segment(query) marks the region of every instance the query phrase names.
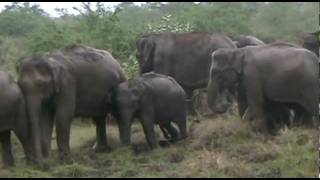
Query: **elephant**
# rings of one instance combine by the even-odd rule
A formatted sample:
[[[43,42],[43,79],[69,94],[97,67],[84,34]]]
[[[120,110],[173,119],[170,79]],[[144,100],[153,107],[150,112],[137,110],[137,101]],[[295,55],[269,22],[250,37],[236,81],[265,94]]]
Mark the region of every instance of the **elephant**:
[[[4,167],[14,166],[14,159],[12,154],[11,143],[11,130],[15,133],[22,146],[24,150],[25,155],[28,165],[33,159],[32,149],[31,142],[29,124],[26,112],[26,106],[23,95],[18,85],[13,79],[13,77],[4,71],[0,70],[0,88],[1,86],[0,97],[1,101],[0,102],[0,142],[2,146],[2,158]]]
[[[139,65],[140,74],[153,71],[153,72],[167,75],[172,77],[182,86],[186,93],[187,97],[187,105],[189,114],[196,116],[197,114],[193,106],[192,98],[194,89],[206,88],[208,80],[210,64],[211,64],[211,53],[220,48],[236,48],[229,37],[219,33],[197,32],[189,32],[187,33],[170,33],[148,34],[141,37],[137,42],[137,57]]]
[[[312,125],[312,118],[318,126],[318,102],[317,98],[319,94],[318,75],[319,70],[318,59],[315,54],[308,50],[291,44],[280,42],[257,46],[252,46],[236,49],[220,49],[212,54],[212,64],[210,68],[210,79],[208,85],[208,96],[207,101],[209,106],[214,112],[223,113],[229,108],[231,103],[227,100],[235,94],[230,93],[236,89],[238,93],[238,103],[243,104],[239,107],[248,107],[246,114],[244,109],[240,109],[240,114],[245,114],[255,124],[254,127],[257,132],[275,134],[275,121],[269,118],[273,116],[274,111],[270,111],[270,108],[276,104],[279,110],[293,109],[306,125]],[[289,115],[285,113],[280,113],[283,117]]]
[[[253,36],[247,35],[248,36],[242,35],[240,35],[240,36],[233,39],[233,41],[238,48],[240,48],[248,46],[253,46],[266,44],[263,41]]]
[[[134,118],[138,118],[142,124],[146,139],[150,148],[155,148],[158,146],[154,130],[154,124],[158,124],[164,135],[169,141],[174,142],[187,138],[186,113],[185,91],[183,89],[172,77],[152,72],[142,74],[140,77],[129,80],[118,85],[114,94],[113,99],[117,114],[115,115],[118,122],[121,142],[125,145],[130,145],[131,141],[130,139],[131,135],[130,128]],[[173,122],[179,127],[179,132],[171,123]]]
[[[270,103],[267,103],[265,108],[267,108],[269,113],[269,118],[275,120],[276,122],[280,122],[280,121],[285,125],[290,126],[291,124],[290,117],[291,119],[290,109],[282,106],[276,103],[268,102]],[[253,36],[249,35],[241,35],[237,37],[232,39],[235,44],[238,48],[242,48],[248,46],[255,46],[264,45],[265,43],[261,40]],[[247,105],[248,104],[239,102],[238,104],[238,108],[239,114],[242,118],[247,107]],[[244,107],[240,107],[243,105],[245,105]],[[243,92],[239,93],[242,94],[243,94]]]
[[[120,83],[126,80],[124,73],[119,63],[109,52],[83,45],[70,45],[60,50],[56,50],[42,56],[36,55],[22,59],[17,67],[19,76],[18,81],[26,100],[28,112],[31,123],[31,134],[36,158],[38,161],[49,156],[53,124],[55,122],[57,143],[59,152],[59,159],[64,160],[70,160],[70,131],[72,119],[76,117],[92,118],[96,125],[96,135],[97,145],[94,150],[97,152],[107,152],[111,150],[106,137],[106,124],[105,120],[107,116],[112,111],[111,98],[111,94],[114,88]]]
[[[302,47],[303,47],[313,52],[319,57],[319,44],[320,46],[319,37],[320,31],[316,31],[318,32],[308,33],[303,34],[302,40],[303,39]]]

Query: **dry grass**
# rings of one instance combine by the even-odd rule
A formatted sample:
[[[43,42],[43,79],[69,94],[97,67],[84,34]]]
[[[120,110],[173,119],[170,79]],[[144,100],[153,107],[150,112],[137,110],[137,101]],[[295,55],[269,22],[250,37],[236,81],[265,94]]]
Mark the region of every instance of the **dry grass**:
[[[190,125],[190,137],[186,140],[170,146],[166,148],[159,148],[151,151],[142,147],[147,147],[145,137],[139,123],[133,125],[132,130],[132,141],[135,145],[131,147],[122,147],[119,141],[118,130],[116,126],[107,128],[108,139],[113,149],[112,153],[96,153],[91,149],[94,143],[95,129],[92,124],[77,122],[73,124],[71,143],[73,156],[75,160],[74,164],[64,165],[60,164],[56,159],[56,152],[55,141],[53,141],[53,151],[52,158],[48,160],[50,167],[48,171],[43,171],[27,167],[23,161],[24,157],[19,144],[15,139],[14,144],[14,148],[17,165],[16,167],[4,170],[0,170],[0,177],[152,177],[271,177],[316,177],[317,173],[317,163],[316,165],[317,153],[318,134],[317,130],[297,128],[284,130],[277,136],[271,139],[264,139],[255,135],[251,130],[248,123],[241,121],[235,115],[224,115],[214,118],[201,120],[201,123]],[[156,130],[158,139],[163,138],[158,127]]]

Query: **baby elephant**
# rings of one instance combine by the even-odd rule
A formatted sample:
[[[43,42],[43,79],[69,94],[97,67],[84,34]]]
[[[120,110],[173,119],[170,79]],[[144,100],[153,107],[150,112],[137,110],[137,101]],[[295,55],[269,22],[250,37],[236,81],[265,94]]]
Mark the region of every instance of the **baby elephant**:
[[[139,118],[142,125],[148,143],[151,148],[156,148],[158,145],[154,130],[154,124],[158,124],[167,139],[174,142],[183,139],[187,137],[186,118],[185,92],[179,84],[171,77],[150,72],[144,74],[140,77],[121,83],[117,88],[113,98],[116,106],[115,115],[118,122],[121,142],[126,145],[130,145],[131,133],[131,124],[134,118]],[[177,130],[170,122],[175,122],[179,129],[179,133]]]
[[[32,155],[31,145],[29,141],[30,140],[29,135],[29,128],[27,120],[25,103],[20,89],[11,76],[4,72],[0,70],[0,89],[1,87],[0,96],[0,141],[2,148],[2,155],[3,163],[4,167],[12,166],[14,165],[14,161],[11,148],[11,130],[15,133],[19,140],[22,144],[26,156],[27,162],[30,162]]]

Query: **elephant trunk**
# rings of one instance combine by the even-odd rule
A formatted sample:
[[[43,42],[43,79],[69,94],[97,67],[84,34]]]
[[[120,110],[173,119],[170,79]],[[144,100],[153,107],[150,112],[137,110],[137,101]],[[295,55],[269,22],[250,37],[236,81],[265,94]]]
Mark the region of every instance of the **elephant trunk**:
[[[213,112],[218,113],[223,113],[227,111],[229,105],[227,99],[226,93],[223,93],[219,92],[219,85],[215,82],[211,80],[209,82],[208,89],[207,102],[209,107]],[[227,91],[228,90],[224,90],[223,92]]]
[[[120,138],[123,145],[130,145],[131,141],[131,121],[130,116],[126,115],[121,115],[121,117],[119,121],[119,126]]]
[[[27,105],[27,109],[30,127],[30,133],[32,148],[34,152],[34,161],[37,162],[39,161],[40,162],[42,158],[41,141],[41,132],[39,119],[41,107],[41,102],[39,98],[32,96],[28,96],[27,98],[26,96]]]

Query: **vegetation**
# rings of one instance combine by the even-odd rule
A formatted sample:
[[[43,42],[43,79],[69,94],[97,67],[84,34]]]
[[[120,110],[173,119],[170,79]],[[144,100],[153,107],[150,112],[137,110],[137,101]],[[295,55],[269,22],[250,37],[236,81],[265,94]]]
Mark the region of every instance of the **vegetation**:
[[[189,139],[166,148],[160,148],[150,151],[145,148],[147,144],[140,124],[134,124],[132,131],[132,140],[134,145],[130,148],[126,147],[121,147],[120,143],[117,126],[108,126],[108,139],[113,149],[111,153],[96,154],[92,149],[95,137],[95,129],[93,124],[84,124],[76,120],[73,124],[71,135],[71,147],[74,159],[74,163],[70,164],[62,164],[57,159],[56,141],[52,141],[54,150],[52,156],[48,163],[50,168],[42,170],[36,169],[25,165],[24,156],[20,145],[15,138],[13,151],[14,150],[16,162],[16,167],[8,169],[0,170],[0,177],[113,177],[216,177],[306,177],[313,178],[317,176],[317,149],[316,144],[318,140],[318,135],[317,130],[299,128],[287,129],[282,130],[280,134],[272,139],[266,140],[252,133],[247,123],[241,121],[237,116],[230,113],[231,114],[220,117],[205,119],[199,124],[189,124],[190,135]],[[158,140],[162,138],[160,128],[156,127]]]
[[[43,53],[72,44],[79,43],[110,51],[121,64],[128,78],[138,76],[138,66],[136,58],[136,40],[143,34],[153,32],[182,32],[197,31],[222,32],[231,37],[243,34],[249,34],[267,41],[272,40],[280,40],[300,44],[300,33],[313,32],[319,30],[319,5],[315,2],[272,2],[268,3],[258,2],[202,2],[198,3],[186,2],[172,2],[168,3],[156,2],[148,2],[140,6],[127,2],[120,3],[113,11],[100,3],[82,3],[82,7],[76,8],[80,15],[69,14],[66,9],[55,9],[61,16],[57,18],[52,18],[37,5],[31,5],[27,2],[23,3],[14,2],[3,10],[0,14],[0,67],[16,77],[15,65],[20,58],[34,54]],[[135,124],[132,129],[132,138],[135,145],[131,148],[120,147],[117,127],[108,126],[108,137],[113,149],[112,153],[104,154],[95,154],[92,149],[95,137],[95,128],[93,124],[75,120],[71,132],[71,142],[74,164],[61,164],[57,159],[55,136],[52,141],[54,151],[48,161],[49,168],[41,170],[25,165],[24,157],[21,146],[15,138],[13,144],[13,149],[16,161],[16,167],[4,170],[0,168],[0,177],[316,177],[317,167],[317,150],[318,134],[316,130],[299,128],[285,129],[277,136],[272,139],[265,140],[253,134],[247,126],[246,122],[241,122],[236,114],[231,113],[213,118],[203,118],[200,124],[189,124],[190,138],[168,148],[160,148],[153,151],[147,151],[143,147],[147,145],[140,124]],[[159,128],[157,132],[160,139]]]
[[[171,2],[167,3],[157,2],[148,2],[140,6],[127,2],[120,3],[113,11],[100,2],[92,3],[82,3],[81,7],[74,8],[79,12],[79,15],[72,15],[65,9],[55,9],[61,16],[57,18],[52,18],[37,5],[31,5],[27,2],[23,3],[15,2],[5,8],[0,14],[0,65],[9,70],[11,74],[15,75],[14,66],[20,57],[28,56],[35,53],[43,53],[75,43],[80,43],[110,51],[124,66],[127,73],[130,77],[137,75],[136,54],[136,41],[140,35],[151,32],[182,32],[197,31],[222,32],[230,36],[236,36],[242,34],[251,34],[265,40],[274,39],[299,43],[299,34],[307,32],[312,32],[318,30],[318,17],[319,7],[316,2],[296,2],[292,3],[282,2],[273,2],[269,3],[257,2],[203,2],[199,3],[185,2]]]

